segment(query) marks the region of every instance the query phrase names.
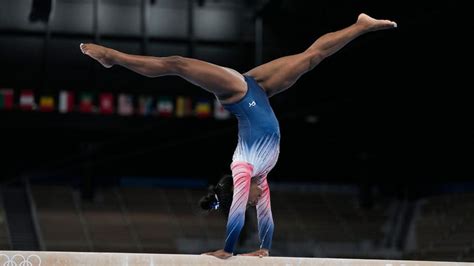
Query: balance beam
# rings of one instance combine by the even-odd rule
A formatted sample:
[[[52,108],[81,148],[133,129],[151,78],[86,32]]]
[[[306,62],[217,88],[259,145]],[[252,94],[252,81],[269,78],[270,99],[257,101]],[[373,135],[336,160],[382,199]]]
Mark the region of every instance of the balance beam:
[[[290,266],[294,265],[303,266],[309,265],[334,266],[444,266],[462,266],[466,265],[474,266],[474,263],[443,262],[425,261],[380,260],[350,259],[320,258],[267,257],[262,258],[254,257],[235,256],[226,260],[222,260],[211,256],[203,255],[152,254],[126,253],[102,253],[80,252],[43,252],[21,251],[0,251],[0,265],[49,266],[156,266],[207,265],[211,266],[216,265],[243,265],[248,266],[273,265],[271,266],[279,265]]]

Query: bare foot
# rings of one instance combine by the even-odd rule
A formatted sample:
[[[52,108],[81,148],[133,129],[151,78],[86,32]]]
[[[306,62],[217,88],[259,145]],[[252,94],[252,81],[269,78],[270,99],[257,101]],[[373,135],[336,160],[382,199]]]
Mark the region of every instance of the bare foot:
[[[374,31],[386,29],[395,28],[398,26],[395,22],[388,20],[383,20],[375,19],[367,15],[368,14],[361,13],[358,17],[357,24],[362,25],[369,31]]]
[[[256,256],[260,257],[260,258],[269,256],[269,251],[266,249],[259,249],[259,250],[249,253],[241,254],[241,256]]]
[[[109,68],[113,66],[114,64],[112,59],[111,58],[111,53],[115,50],[113,50],[109,48],[94,44],[85,44],[81,43],[80,46],[82,53],[87,55],[96,60],[104,66],[104,67]]]
[[[216,250],[218,251],[203,253],[203,255],[209,255],[222,259],[227,259],[231,257],[232,257],[233,254],[231,253],[229,253],[223,250]]]

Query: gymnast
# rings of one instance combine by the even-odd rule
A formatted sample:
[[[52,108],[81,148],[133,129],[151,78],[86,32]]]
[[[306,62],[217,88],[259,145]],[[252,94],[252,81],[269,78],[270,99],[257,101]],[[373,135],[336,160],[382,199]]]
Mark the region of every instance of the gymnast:
[[[269,256],[274,228],[270,200],[270,192],[266,177],[275,165],[279,155],[280,132],[279,123],[269,103],[269,98],[290,88],[302,75],[316,67],[321,61],[335,53],[357,37],[373,31],[396,28],[397,24],[394,21],[375,19],[361,12],[355,23],[338,31],[327,33],[318,38],[311,46],[301,53],[280,58],[256,67],[242,74],[233,69],[194,59],[178,56],[158,57],[133,55],[95,44],[80,44],[81,52],[96,60],[106,68],[118,65],[150,78],[172,75],[180,77],[215,95],[223,107],[235,115],[238,121],[238,143],[232,159],[231,168],[232,176],[222,178],[200,202],[202,209],[221,211],[228,215],[226,236],[224,248],[216,251],[203,253],[224,259],[233,256],[236,243],[244,223],[247,206],[255,206],[257,211],[259,238],[261,243],[258,250],[241,255],[265,257]]]

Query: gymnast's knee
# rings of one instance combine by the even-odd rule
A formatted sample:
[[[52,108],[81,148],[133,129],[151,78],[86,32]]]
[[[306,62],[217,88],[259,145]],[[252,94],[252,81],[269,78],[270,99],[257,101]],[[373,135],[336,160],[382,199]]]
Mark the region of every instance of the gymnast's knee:
[[[169,56],[164,58],[164,61],[165,67],[169,72],[180,75],[185,73],[187,68],[188,63],[185,57],[174,55],[176,56]]]
[[[309,64],[309,70],[311,70],[315,67],[328,56],[322,50],[318,49],[311,49],[313,50],[308,50],[304,52],[305,56],[305,59],[308,60]]]

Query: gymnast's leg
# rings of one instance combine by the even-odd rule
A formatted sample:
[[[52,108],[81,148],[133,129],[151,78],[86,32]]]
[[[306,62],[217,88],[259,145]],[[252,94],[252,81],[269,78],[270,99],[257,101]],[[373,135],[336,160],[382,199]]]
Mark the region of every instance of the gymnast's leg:
[[[362,13],[358,17],[357,21],[348,27],[338,31],[325,34],[319,38],[304,52],[294,55],[283,57],[257,67],[246,73],[248,75],[253,77],[266,91],[269,96],[279,93],[289,88],[297,81],[300,76],[316,67],[321,61],[335,53],[357,37],[369,32],[393,28],[397,27],[396,23],[388,20],[379,20]]]
[[[171,75],[179,76],[196,85],[214,94],[220,99],[222,103],[228,103],[233,102],[243,97],[247,89],[246,83],[242,75],[233,69],[223,67],[199,60],[178,56],[158,57],[135,55],[128,54],[106,47],[94,44],[81,44],[80,47],[82,52],[101,63],[104,67],[109,68],[115,65],[119,65],[147,77],[157,77]]]

